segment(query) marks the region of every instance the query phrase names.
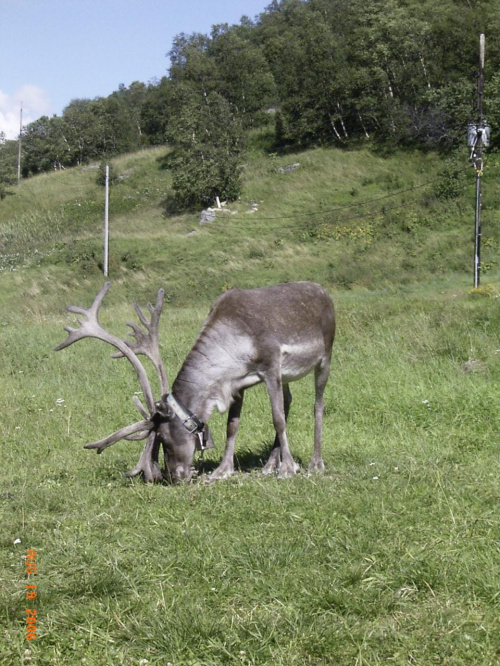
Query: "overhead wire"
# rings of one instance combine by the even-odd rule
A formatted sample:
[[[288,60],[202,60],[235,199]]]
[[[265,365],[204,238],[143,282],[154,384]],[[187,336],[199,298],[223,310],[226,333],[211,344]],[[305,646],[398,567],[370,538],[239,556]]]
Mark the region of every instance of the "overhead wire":
[[[215,231],[222,231],[226,234],[229,229],[264,229],[275,232],[275,227],[270,227],[266,222],[293,220],[296,224],[280,225],[280,230],[295,230],[303,228],[310,228],[311,223],[326,224],[332,224],[349,223],[350,221],[376,217],[392,210],[409,208],[418,204],[421,200],[406,201],[399,204],[344,217],[336,217],[332,220],[327,218],[333,214],[340,213],[353,209],[358,209],[422,189],[435,183],[435,178],[413,186],[391,192],[381,196],[328,208],[312,211],[294,213],[276,216],[261,216],[258,210],[241,212],[227,210],[224,214],[232,223],[221,228],[217,225],[206,225]],[[57,181],[58,185],[68,190],[75,190],[82,196],[88,196],[88,183],[82,184],[71,184],[64,182],[62,178],[53,176],[51,182]],[[29,178],[22,181],[22,189],[27,192],[33,200],[37,201],[37,196],[29,185]],[[247,217],[246,222],[242,221],[243,216]],[[468,169],[467,167],[458,173]],[[220,220],[225,219],[219,216]]]
[[[231,215],[231,219],[245,215],[256,215],[258,219],[249,221],[253,228],[260,226],[267,228],[267,225],[254,224],[270,221],[293,220],[306,217],[310,220],[316,218],[323,218],[323,224],[325,216],[353,208],[358,208],[399,196],[420,189],[424,188],[435,183],[435,178],[411,187],[405,188],[377,197],[363,201],[340,205],[334,208],[312,211],[276,216],[261,216],[256,208],[255,212],[251,211],[247,211],[243,213],[237,212],[228,212],[224,214],[228,216]],[[388,210],[393,210],[399,208],[403,208],[418,204],[420,200],[413,200],[415,201],[402,203],[395,206],[385,207],[381,210],[334,220],[337,222],[347,222],[354,219],[361,219],[367,217],[374,217],[383,213]],[[468,166],[458,172],[459,174],[468,170]],[[230,227],[236,226],[233,222]],[[244,227],[248,227],[247,222]],[[299,225],[294,225],[294,229]],[[280,226],[282,229],[287,227]]]
[[[369,218],[373,219],[384,214],[389,211],[393,211],[399,209],[406,209],[421,203],[421,199],[415,199],[378,209],[352,215],[335,217],[334,219],[327,219],[332,212],[337,212],[345,210],[345,208],[352,208],[352,206],[338,208],[323,212],[308,213],[309,219],[304,221],[296,219],[295,223],[279,226],[279,231],[289,230],[306,229],[310,229],[313,224],[322,225],[344,224],[356,220],[360,220]],[[268,217],[253,219],[249,217],[248,222],[241,224],[237,224],[237,220],[229,226],[220,227],[216,225],[207,225],[212,229],[226,233],[231,229],[241,230],[243,228],[250,230],[260,229],[275,232],[277,227],[267,225],[266,222],[270,220],[276,221],[285,220],[291,220],[289,216],[268,218]],[[371,201],[372,203],[389,198],[385,196]],[[365,205],[367,202],[358,205]],[[301,213],[299,217],[304,217]]]
[[[334,208],[315,211],[311,211],[302,213],[296,213],[287,215],[259,217],[260,220],[266,220],[270,221],[274,220],[291,219],[308,216],[310,217],[319,216],[350,208],[364,206],[407,193],[427,186],[436,181],[432,180],[418,185],[381,196],[369,200],[341,205]]]

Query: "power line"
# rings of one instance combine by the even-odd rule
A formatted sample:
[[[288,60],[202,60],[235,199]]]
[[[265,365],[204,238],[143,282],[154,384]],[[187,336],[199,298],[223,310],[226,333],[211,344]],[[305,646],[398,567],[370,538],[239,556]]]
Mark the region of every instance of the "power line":
[[[415,200],[398,204],[380,209],[346,217],[338,217],[333,220],[327,220],[323,219],[315,223],[319,225],[328,225],[346,223],[355,220],[370,218],[375,218],[389,211],[408,208],[422,203],[420,199]],[[276,221],[290,219],[287,215],[282,217],[262,218],[255,220],[249,220],[248,224],[240,225],[231,224],[222,228],[217,226],[210,226],[210,229],[227,233],[231,228],[255,230],[256,229],[265,229],[275,232],[277,227],[270,227],[263,223],[267,220],[272,220]],[[287,225],[280,225],[279,230],[289,230],[306,229],[311,228],[311,224],[299,221],[295,224]],[[325,218],[325,213],[319,213],[315,214],[308,214],[312,220],[319,217]],[[329,212],[335,212],[343,209],[335,209]],[[384,199],[388,197],[381,197],[378,200]],[[461,188],[465,191],[467,186]]]
[[[327,209],[320,211],[311,211],[303,213],[298,213],[273,217],[263,217],[259,216],[259,220],[271,220],[294,219],[300,217],[315,217],[355,207],[360,207],[398,196],[415,190],[424,188],[431,184],[435,183],[435,178],[418,185],[407,188],[372,199],[360,202],[342,205],[335,207],[337,208]],[[236,214],[241,215],[241,213],[233,213]]]

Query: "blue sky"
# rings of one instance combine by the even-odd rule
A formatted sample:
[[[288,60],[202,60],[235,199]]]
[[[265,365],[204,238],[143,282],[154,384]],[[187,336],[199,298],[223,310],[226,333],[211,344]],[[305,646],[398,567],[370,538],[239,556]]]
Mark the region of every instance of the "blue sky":
[[[23,123],[27,124],[43,115],[61,114],[64,107],[74,98],[91,98],[110,95],[122,83],[128,86],[135,80],[146,82],[166,74],[169,64],[166,54],[171,48],[173,37],[181,32],[190,33],[194,32],[209,33],[212,25],[223,23],[236,24],[244,14],[253,18],[264,10],[271,0],[0,0],[0,23],[2,27],[0,45],[0,129],[10,138],[17,136],[19,129],[19,107],[23,101]]]

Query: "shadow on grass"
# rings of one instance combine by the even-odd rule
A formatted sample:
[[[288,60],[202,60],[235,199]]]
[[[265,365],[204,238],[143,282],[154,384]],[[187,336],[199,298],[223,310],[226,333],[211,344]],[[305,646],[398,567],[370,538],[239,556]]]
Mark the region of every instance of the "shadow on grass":
[[[263,468],[267,461],[271,452],[273,443],[270,441],[262,444],[261,448],[257,451],[248,450],[237,451],[235,455],[235,471],[246,473]],[[220,459],[214,460],[205,460],[201,458],[194,463],[199,476],[209,474],[217,468],[220,463]],[[299,457],[295,457],[296,462],[302,467],[302,461]]]
[[[171,167],[173,159],[174,151],[169,151],[163,154],[156,158],[156,162],[158,165],[160,170],[167,170]]]
[[[203,207],[201,204],[191,203],[187,203],[179,198],[175,193],[171,193],[162,201],[160,205],[163,212],[163,216],[168,218],[171,217],[176,217],[185,214],[190,214],[199,213]]]
[[[249,473],[262,470],[270,455],[273,442],[263,442],[258,451],[246,450],[237,451],[235,455],[235,472],[244,473]],[[100,467],[94,471],[95,477],[100,483],[107,482],[114,482],[118,484],[129,484],[131,480],[138,483],[144,483],[142,474],[132,479],[127,478],[127,472],[131,469],[131,465],[123,459],[120,463],[115,461],[106,466]],[[195,470],[194,478],[198,479],[204,476],[209,476],[220,464],[222,457],[222,453],[215,459],[204,459],[198,453],[193,463]],[[160,452],[159,463],[164,475],[161,485],[172,486],[169,478],[165,475],[162,452]],[[300,456],[294,455],[294,459],[301,468],[304,466],[303,460]]]

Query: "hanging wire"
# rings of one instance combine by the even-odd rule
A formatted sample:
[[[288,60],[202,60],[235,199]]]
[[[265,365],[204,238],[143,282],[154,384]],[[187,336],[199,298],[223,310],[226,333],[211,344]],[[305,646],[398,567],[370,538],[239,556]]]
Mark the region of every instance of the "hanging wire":
[[[376,210],[372,210],[355,214],[341,215],[357,209],[376,204],[412,192],[425,188],[435,183],[435,178],[419,184],[366,200],[341,205],[321,210],[294,213],[286,215],[272,216],[263,216],[258,212],[227,212],[218,216],[218,221],[227,221],[232,223],[222,227],[218,224],[212,225],[207,225],[206,229],[217,233],[222,232],[227,235],[232,230],[239,231],[243,229],[249,231],[266,230],[270,232],[306,229],[311,229],[311,225],[322,225],[345,224],[355,220],[374,219],[390,211],[401,209],[407,209],[421,203],[421,199],[416,199],[389,206],[384,206]],[[57,181],[59,187],[68,190],[77,191],[81,197],[87,197],[92,183],[78,184],[67,183],[61,176],[52,176],[51,182]],[[28,193],[35,203],[37,203],[37,196],[30,186],[29,179],[25,179],[22,183],[22,189]],[[291,221],[291,224],[285,224],[269,226],[267,222],[278,222]],[[468,167],[464,167],[463,172],[467,171]],[[65,204],[75,203],[69,201]],[[336,215],[332,220],[331,215]],[[246,217],[244,222],[242,216]]]
[[[207,225],[208,228],[226,233],[232,229],[238,230],[245,229],[252,231],[257,229],[275,232],[277,228],[281,231],[287,230],[310,229],[313,224],[322,225],[345,224],[354,220],[373,219],[394,210],[405,209],[421,204],[421,199],[415,199],[411,201],[383,207],[379,209],[352,215],[335,217],[334,219],[326,219],[329,214],[357,206],[361,206],[386,199],[396,195],[392,194],[365,202],[332,209],[327,211],[303,214],[298,214],[292,218],[292,216],[270,217],[260,217],[256,220],[253,216],[258,214],[249,214],[248,222],[238,224],[238,220],[232,221],[236,215],[224,214],[231,219],[231,225],[222,227],[215,225]],[[266,222],[270,220],[277,221],[295,219],[297,223],[270,227]],[[420,185],[415,187],[399,191],[398,193],[407,192],[425,186]],[[305,216],[309,216],[306,221],[296,219]],[[424,185],[429,185],[435,181],[429,181]],[[461,188],[465,191],[468,185]],[[219,221],[226,218],[219,217]]]
[[[293,219],[301,217],[314,217],[321,216],[339,211],[342,211],[346,209],[359,207],[379,202],[380,201],[423,188],[435,182],[435,179],[409,188],[407,188],[372,199],[360,202],[341,205],[334,208],[308,212],[277,216],[259,216],[259,220],[266,220],[270,221],[274,220]],[[240,215],[243,213],[237,213]]]

